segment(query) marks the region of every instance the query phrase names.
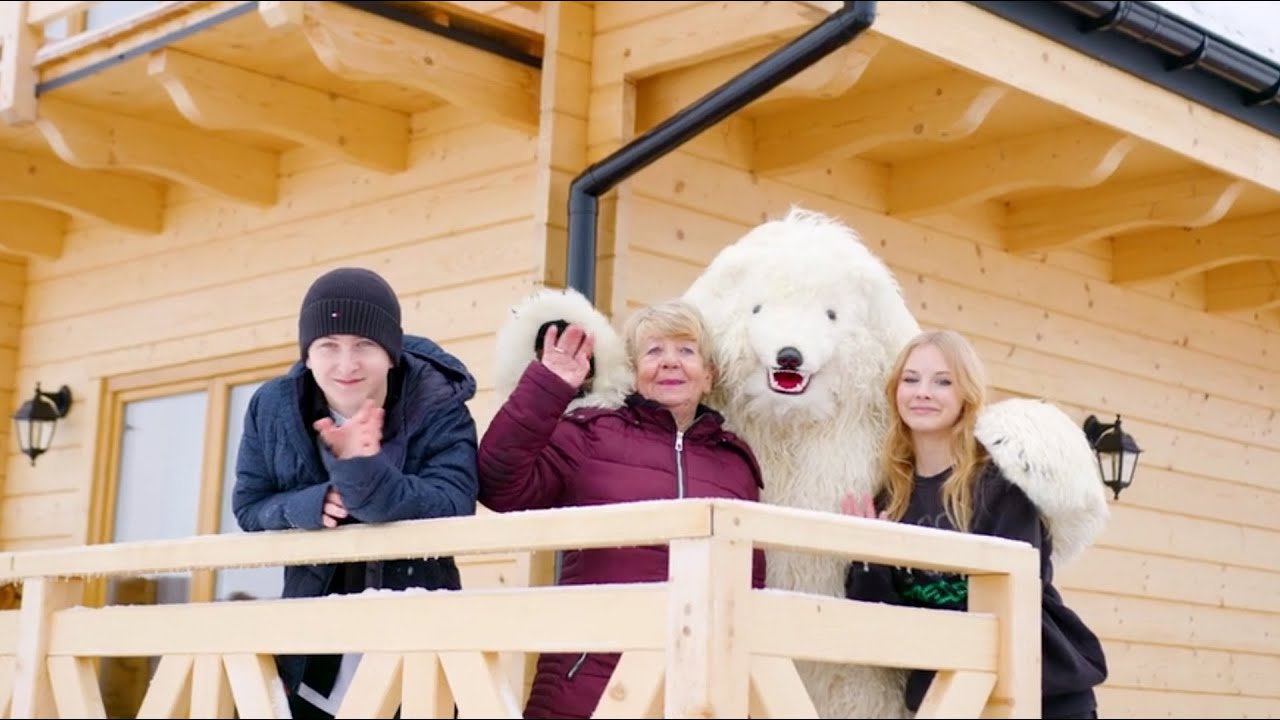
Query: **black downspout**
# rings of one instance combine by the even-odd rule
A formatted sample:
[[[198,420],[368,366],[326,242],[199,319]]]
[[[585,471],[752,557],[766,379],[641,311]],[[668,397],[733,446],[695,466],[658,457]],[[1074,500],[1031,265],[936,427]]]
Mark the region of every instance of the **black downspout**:
[[[874,1],[844,2],[842,8],[805,33],[671,117],[633,140],[609,156],[591,166],[574,179],[570,186],[568,208],[567,285],[594,302],[596,241],[599,196],[692,138],[768,92],[858,36],[874,22],[876,6]]]

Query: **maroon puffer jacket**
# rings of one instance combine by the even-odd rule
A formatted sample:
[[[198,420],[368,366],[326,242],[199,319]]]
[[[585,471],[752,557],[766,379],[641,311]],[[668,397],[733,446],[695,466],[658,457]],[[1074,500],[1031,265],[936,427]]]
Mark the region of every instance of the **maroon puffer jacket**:
[[[692,425],[680,436],[668,410],[635,394],[618,410],[580,409],[564,414],[576,391],[536,360],[527,367],[515,390],[493,418],[479,445],[480,502],[498,512],[690,497],[720,497],[758,501],[762,480],[754,454],[738,437],[723,428],[721,415],[703,407]],[[545,653],[540,657],[525,718],[589,718],[619,658],[616,653],[571,654]],[[561,585],[666,581],[668,553],[665,546],[565,551],[559,581]],[[764,553],[754,552],[753,587],[764,587]]]

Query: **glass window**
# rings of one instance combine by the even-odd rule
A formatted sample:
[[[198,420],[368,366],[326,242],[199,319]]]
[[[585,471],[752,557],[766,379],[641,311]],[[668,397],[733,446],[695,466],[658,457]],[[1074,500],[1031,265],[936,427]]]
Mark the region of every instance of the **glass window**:
[[[130,0],[108,0],[94,4],[87,9],[85,23],[86,31],[105,27],[141,13],[158,3],[154,2],[137,2]]]
[[[186,538],[196,534],[201,479],[207,392],[198,391],[127,402],[123,409],[114,519],[111,542]],[[109,602],[122,604],[187,602],[189,590],[188,575],[165,574],[146,578],[122,579],[109,584]]]
[[[219,533],[242,533],[232,510],[232,500],[236,477],[235,469],[239,443],[243,430],[243,419],[250,399],[262,382],[234,385],[229,388],[221,491],[221,503]],[[217,573],[214,595],[214,600],[241,599],[272,599],[281,597],[283,588],[283,571],[280,566],[224,570]]]
[[[196,534],[196,526],[203,453],[207,392],[199,391],[134,401],[125,404],[120,446],[119,479],[117,488],[113,542],[182,538]]]

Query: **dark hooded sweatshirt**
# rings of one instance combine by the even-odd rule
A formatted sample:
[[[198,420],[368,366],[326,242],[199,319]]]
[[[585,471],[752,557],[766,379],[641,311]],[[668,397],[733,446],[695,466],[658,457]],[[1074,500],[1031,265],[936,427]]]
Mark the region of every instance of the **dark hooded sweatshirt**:
[[[310,371],[300,361],[285,375],[268,381],[254,393],[247,409],[237,460],[233,510],[242,530],[322,529],[322,508],[327,488],[336,487],[351,515],[345,522],[377,523],[475,514],[478,487],[476,467],[477,430],[465,403],[475,395],[476,381],[460,361],[428,339],[406,335],[401,360],[389,373],[381,451],[375,456],[339,460],[322,456],[312,424],[330,412]],[[368,588],[460,589],[459,572],[451,556],[359,563],[290,566],[284,570],[284,598],[358,592]],[[327,695],[336,676],[338,656],[279,656],[277,661],[283,683],[294,692],[306,673],[308,685]]]
[[[1081,717],[1096,709],[1095,687],[1107,678],[1107,666],[1099,639],[1065,603],[1053,584],[1052,541],[1036,507],[1021,489],[1007,480],[992,461],[982,467],[975,489],[971,532],[1027,542],[1039,550],[1042,591],[1042,718]],[[849,568],[845,593],[851,599],[939,609],[963,610],[967,609],[967,579],[954,574],[855,562]],[[950,474],[950,469],[936,476],[915,478],[909,505],[901,522],[951,530],[955,529],[947,517],[941,497],[942,484]],[[934,671],[916,670],[909,674],[905,699],[909,710],[917,710],[934,676]]]

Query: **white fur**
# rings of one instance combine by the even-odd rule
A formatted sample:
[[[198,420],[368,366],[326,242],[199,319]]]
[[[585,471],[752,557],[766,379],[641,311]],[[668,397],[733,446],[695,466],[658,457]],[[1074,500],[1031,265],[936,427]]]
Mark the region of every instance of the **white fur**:
[[[609,322],[582,294],[574,290],[542,288],[511,309],[509,318],[499,329],[496,336],[495,389],[499,404],[510,395],[530,361],[535,359],[534,350],[537,330],[545,322],[562,319],[581,325],[594,339],[595,376],[588,393],[572,402],[568,409],[580,407],[620,407],[633,386],[633,376],[622,339]]]
[[[850,228],[827,216],[793,208],[783,220],[763,223],[723,250],[685,294],[705,314],[721,374],[711,402],[757,453],[765,477],[764,502],[837,513],[841,496],[847,491],[873,492],[879,489],[877,458],[887,430],[888,412],[883,388],[900,349],[920,331],[891,273]],[[1060,410],[1047,402],[1013,399],[990,405],[979,418],[976,434],[1010,481],[1017,483],[1044,514],[1054,538],[1054,562],[1068,562],[1094,540],[1106,519],[1107,507],[1093,456],[1081,430]],[[820,717],[907,717],[902,697],[903,670],[797,662]],[[768,585],[773,588],[842,597],[846,561],[771,551],[768,557]],[[770,389],[767,379],[779,349],[790,346],[800,350],[811,382],[803,395],[781,395]]]
[[[820,214],[794,209],[784,219],[762,224],[719,253],[684,295],[706,316],[720,374],[710,404],[725,413],[728,426],[742,436],[756,452],[764,474],[763,501],[793,507],[838,513],[840,497],[851,491],[866,493],[878,488],[877,455],[889,421],[883,386],[899,351],[919,330],[891,273],[849,227]],[[852,666],[797,663],[821,717],[904,717],[901,671]],[[843,596],[846,559],[771,551],[767,559],[769,587],[832,596]],[[770,389],[768,379],[780,349],[793,346],[804,356],[800,369],[810,375],[808,390],[798,395],[782,395]]]
[[[1056,567],[1061,567],[1075,558],[1094,541],[1105,525],[1109,511],[1103,486],[1099,479],[1096,458],[1081,428],[1056,406],[1042,400],[1014,398],[988,405],[976,420],[975,434],[1009,481],[1019,485],[1044,516],[1052,537],[1053,546],[1052,561]]]

